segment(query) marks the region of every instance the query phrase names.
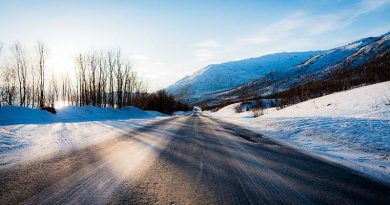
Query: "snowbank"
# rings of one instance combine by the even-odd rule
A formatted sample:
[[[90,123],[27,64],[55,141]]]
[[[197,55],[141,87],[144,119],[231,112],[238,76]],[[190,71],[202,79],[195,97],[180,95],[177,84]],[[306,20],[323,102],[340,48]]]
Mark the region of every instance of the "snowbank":
[[[282,117],[322,117],[341,118],[339,117],[348,118],[362,118],[383,119],[390,120],[390,82],[386,82],[358,88],[325,96],[300,103],[272,113],[266,116],[275,118]]]
[[[10,106],[0,107],[0,125],[11,124],[25,123],[32,122],[37,121],[35,122],[44,121],[50,121],[54,120],[54,115],[46,111],[41,110],[37,109],[34,109],[23,107]]]
[[[174,111],[176,112],[172,113],[172,116],[183,116],[188,115],[192,113],[192,111]]]
[[[154,121],[156,117],[166,116],[156,111],[144,111],[134,107],[125,107],[119,110],[110,108],[101,108],[90,106],[77,107],[71,106],[58,109],[55,115],[43,110],[9,106],[0,108],[0,169],[15,164],[44,156],[48,154],[62,152],[80,148],[109,139],[122,134],[127,133],[131,130]]]
[[[279,110],[273,108],[265,110],[265,115],[257,118],[253,118],[250,112],[238,113],[234,112],[235,103],[209,115],[219,118],[241,125],[304,151],[347,166],[381,180],[390,183],[390,82],[376,84],[362,87],[321,97],[307,101]]]
[[[25,124],[39,124],[46,123],[69,122],[79,122],[96,121],[109,120],[120,119],[143,118],[150,118],[166,116],[164,114],[154,111],[144,111],[132,106],[128,106],[121,109],[106,108],[102,108],[91,106],[84,106],[80,107],[74,106],[69,106],[58,109],[56,114],[54,115],[48,112],[37,109],[33,109],[29,108],[12,106],[0,107],[0,125]]]

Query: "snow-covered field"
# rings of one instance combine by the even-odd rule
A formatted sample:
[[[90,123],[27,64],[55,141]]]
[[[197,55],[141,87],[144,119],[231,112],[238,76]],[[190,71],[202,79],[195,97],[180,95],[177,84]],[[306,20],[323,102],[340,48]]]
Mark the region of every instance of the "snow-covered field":
[[[347,166],[381,180],[390,183],[390,81],[382,83],[376,84],[353,89],[348,91],[336,93],[307,101],[279,110],[272,108],[265,110],[265,114],[261,117],[255,118],[251,117],[251,112],[235,113],[234,108],[235,104],[225,107],[214,113],[209,114],[213,117],[220,118],[224,120],[239,124],[274,139],[310,153]]]
[[[158,117],[164,117],[163,114],[153,111],[143,111],[134,107],[126,107],[120,110],[109,108],[99,108],[91,106],[76,107],[71,106],[58,109],[56,115],[40,110],[21,107],[0,107],[0,169],[18,163],[41,157],[48,154],[56,152],[62,152],[83,147],[112,138],[128,131],[152,122]]]

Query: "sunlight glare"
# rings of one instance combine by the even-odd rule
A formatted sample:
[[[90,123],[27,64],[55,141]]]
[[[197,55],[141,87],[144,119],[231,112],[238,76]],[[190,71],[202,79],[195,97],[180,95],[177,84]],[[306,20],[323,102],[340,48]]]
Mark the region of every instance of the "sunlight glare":
[[[67,106],[69,106],[69,102],[65,101],[55,101],[54,105],[55,109],[61,109]]]

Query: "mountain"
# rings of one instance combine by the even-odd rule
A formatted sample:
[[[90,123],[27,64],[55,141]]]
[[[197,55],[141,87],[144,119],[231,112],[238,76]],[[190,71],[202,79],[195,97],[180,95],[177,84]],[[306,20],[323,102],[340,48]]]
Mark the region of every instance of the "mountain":
[[[271,94],[275,92],[283,90],[296,85],[306,79],[311,78],[319,78],[326,73],[347,65],[351,67],[356,67],[365,63],[377,56],[389,52],[390,48],[390,32],[378,37],[373,37],[365,38],[337,48],[323,51],[315,51],[288,53],[282,53],[267,55],[256,58],[247,59],[238,61],[210,65],[195,73],[182,79],[174,84],[165,89],[167,92],[174,95],[179,98],[184,99],[191,103],[203,103],[212,104],[217,103],[222,100],[238,98],[245,90],[249,89],[259,95]]]
[[[321,52],[317,51],[312,51],[308,52],[280,53],[268,55],[260,57],[218,64],[212,64],[182,79],[165,89],[169,93],[181,98],[187,98],[191,102],[195,102],[203,99],[206,95],[217,92],[223,91],[234,88],[256,79],[272,71],[287,69],[298,64],[302,63],[309,58]]]

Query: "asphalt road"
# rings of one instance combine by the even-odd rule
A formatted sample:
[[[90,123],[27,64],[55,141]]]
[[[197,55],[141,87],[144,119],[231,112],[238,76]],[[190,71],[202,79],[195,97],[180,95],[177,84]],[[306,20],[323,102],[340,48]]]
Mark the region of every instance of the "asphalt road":
[[[187,116],[160,120],[125,135],[103,143],[67,153],[53,156],[0,170],[0,204],[14,204],[18,203],[33,204],[205,204],[390,204],[390,187],[372,180],[349,169],[302,153],[294,149],[284,146],[237,126],[198,115]]]

